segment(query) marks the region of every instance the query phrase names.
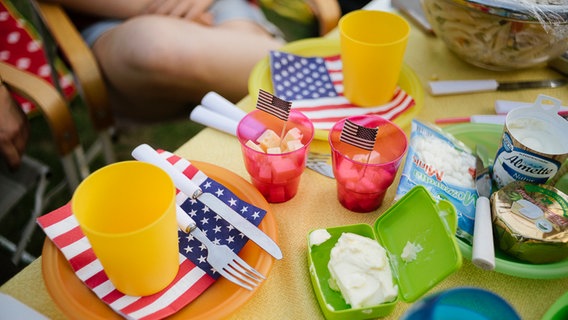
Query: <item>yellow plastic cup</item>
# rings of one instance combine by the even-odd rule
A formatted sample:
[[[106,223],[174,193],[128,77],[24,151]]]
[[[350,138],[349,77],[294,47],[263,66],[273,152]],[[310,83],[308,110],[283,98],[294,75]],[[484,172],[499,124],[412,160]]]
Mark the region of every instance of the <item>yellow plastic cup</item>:
[[[176,276],[179,268],[179,255],[175,206],[175,187],[171,178],[161,169],[151,164],[137,161],[123,161],[103,167],[90,175],[77,187],[72,199],[72,210],[82,230],[88,239],[105,272],[115,287],[124,294],[136,296],[145,296],[158,292],[168,286]]]
[[[371,10],[355,10],[342,17],[339,22],[341,56],[343,65],[344,96],[354,104],[366,107],[382,105],[388,102],[392,99],[399,77],[410,31],[410,27],[407,21],[399,15],[390,12]]]

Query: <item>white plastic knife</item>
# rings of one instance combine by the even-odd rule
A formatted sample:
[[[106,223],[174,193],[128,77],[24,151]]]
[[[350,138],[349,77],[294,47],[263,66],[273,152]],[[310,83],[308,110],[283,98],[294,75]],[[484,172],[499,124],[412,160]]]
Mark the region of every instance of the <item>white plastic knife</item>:
[[[488,80],[460,80],[438,81],[429,81],[429,87],[430,93],[435,96],[440,95],[446,95],[468,93],[492,91],[506,91],[536,88],[556,88],[568,84],[568,80],[564,79],[551,79],[531,81],[500,82],[496,80],[490,79]]]
[[[486,156],[486,152],[481,146],[477,146],[476,165],[476,185],[479,197],[476,202],[475,212],[474,227],[472,250],[472,263],[478,267],[485,270],[493,270],[495,267],[495,259],[491,210],[489,198],[491,194],[491,179],[487,168],[481,158]]]
[[[250,239],[275,258],[279,260],[283,257],[281,250],[274,240],[272,239],[256,226],[225,204],[213,194],[203,192],[201,188],[197,185],[165,159],[160,156],[159,153],[147,144],[141,144],[132,151],[132,155],[135,159],[153,164],[157,166],[169,174],[173,181],[175,186],[182,192],[191,198],[200,201],[232,225]]]

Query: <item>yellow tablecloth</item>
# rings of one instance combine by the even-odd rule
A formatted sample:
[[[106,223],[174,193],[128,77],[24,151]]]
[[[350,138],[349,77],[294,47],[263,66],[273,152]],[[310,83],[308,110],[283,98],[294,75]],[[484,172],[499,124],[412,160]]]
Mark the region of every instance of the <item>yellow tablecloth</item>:
[[[365,214],[354,213],[343,209],[336,199],[335,181],[322,176],[308,169],[302,177],[298,195],[284,204],[273,204],[272,208],[278,227],[279,242],[285,258],[276,262],[267,279],[251,299],[233,315],[231,319],[314,319],[323,318],[312,288],[308,273],[306,236],[311,229],[357,223],[372,223],[389,207],[394,195],[396,184],[390,189],[381,208],[376,212]],[[568,278],[551,280],[536,280],[519,278],[494,272],[481,271],[465,259],[462,268],[435,287],[431,292],[458,286],[475,286],[485,288],[495,292],[509,301],[524,319],[539,319],[556,299],[568,290]],[[424,35],[418,28],[413,28],[406,53],[405,61],[415,72],[423,84],[432,79],[482,79],[515,80],[559,77],[558,73],[545,68],[539,68],[514,72],[493,72],[477,68],[466,64],[451,54],[439,39]],[[440,97],[433,97],[425,93],[424,105],[418,119],[433,122],[436,118],[466,116],[474,114],[493,114],[494,100],[499,99],[533,102],[540,93],[561,99],[564,104],[568,104],[568,89],[539,89],[511,92],[496,92]],[[176,153],[185,158],[208,162],[228,169],[249,180],[243,164],[239,144],[236,138],[212,129],[205,129],[178,149]],[[41,258],[39,258],[0,288],[0,291],[11,295],[52,319],[65,318],[48,295],[41,273]],[[401,301],[389,318],[397,319],[409,306]],[[241,101],[240,106],[250,105],[254,102],[248,97]]]

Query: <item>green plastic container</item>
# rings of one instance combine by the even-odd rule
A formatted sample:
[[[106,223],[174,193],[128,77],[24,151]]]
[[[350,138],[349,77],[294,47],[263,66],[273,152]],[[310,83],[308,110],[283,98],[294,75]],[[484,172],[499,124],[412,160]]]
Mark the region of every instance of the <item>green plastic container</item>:
[[[443,200],[436,202],[429,192],[422,186],[416,186],[377,219],[373,226],[366,224],[358,224],[334,227],[325,229],[332,235],[330,239],[319,245],[310,246],[308,233],[308,255],[309,269],[315,294],[326,319],[367,319],[388,316],[393,310],[399,298],[407,302],[413,302],[422,296],[437,284],[461,267],[462,261],[461,253],[454,235],[457,227],[456,210],[450,202]],[[353,309],[344,300],[340,292],[332,290],[329,285],[330,274],[327,266],[330,259],[330,252],[343,232],[354,233],[377,240],[388,252],[391,269],[399,290],[399,297],[393,301],[372,307]],[[403,261],[400,256],[408,241],[418,244],[423,248],[414,261],[408,262]]]

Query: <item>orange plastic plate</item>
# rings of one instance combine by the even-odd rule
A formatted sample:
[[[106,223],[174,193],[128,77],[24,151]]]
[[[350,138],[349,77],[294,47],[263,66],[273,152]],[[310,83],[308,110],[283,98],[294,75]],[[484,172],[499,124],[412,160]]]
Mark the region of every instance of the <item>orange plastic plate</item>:
[[[71,319],[123,319],[102,301],[85,285],[77,278],[66,259],[57,247],[47,238],[44,244],[42,255],[42,272],[46,287],[51,296],[62,312]],[[234,312],[251,298],[259,287],[250,292],[221,277],[200,296],[178,312],[171,316],[171,319],[202,319],[225,318]],[[277,242],[277,227],[270,206],[259,192],[247,181],[233,172],[211,164],[195,161],[190,161],[197,167],[210,177],[228,188],[242,199],[258,207],[265,209],[267,212],[259,227],[269,236]],[[272,268],[274,260],[270,255],[253,243],[249,241],[238,255],[260,272],[267,276]]]

